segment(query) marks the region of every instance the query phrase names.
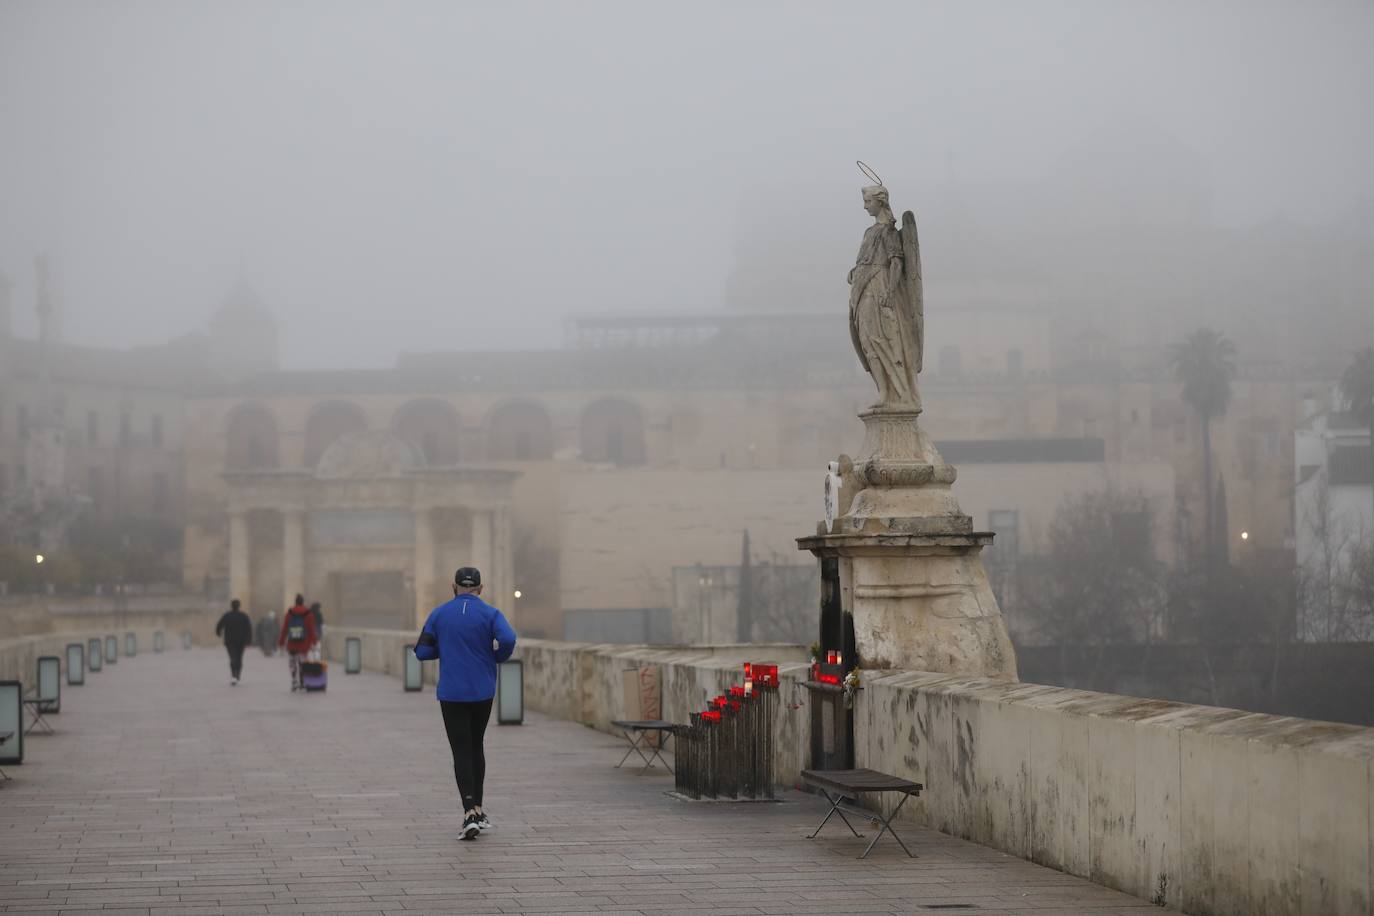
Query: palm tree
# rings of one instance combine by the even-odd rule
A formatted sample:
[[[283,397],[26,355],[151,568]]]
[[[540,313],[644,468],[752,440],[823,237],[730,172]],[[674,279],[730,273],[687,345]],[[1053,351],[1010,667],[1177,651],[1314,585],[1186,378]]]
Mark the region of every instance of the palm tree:
[[[1370,427],[1371,441],[1371,471],[1374,472],[1374,348],[1366,348],[1356,354],[1354,361],[1347,367],[1342,376],[1341,388],[1350,411],[1361,418]],[[1370,481],[1374,485],[1374,473]]]
[[[1182,385],[1182,398],[1197,413],[1201,426],[1203,445],[1204,525],[1204,548],[1205,570],[1209,578],[1213,570],[1215,551],[1213,481],[1210,425],[1212,420],[1225,414],[1231,398],[1231,381],[1235,374],[1235,346],[1222,332],[1210,328],[1200,328],[1170,348],[1170,359],[1176,378]]]

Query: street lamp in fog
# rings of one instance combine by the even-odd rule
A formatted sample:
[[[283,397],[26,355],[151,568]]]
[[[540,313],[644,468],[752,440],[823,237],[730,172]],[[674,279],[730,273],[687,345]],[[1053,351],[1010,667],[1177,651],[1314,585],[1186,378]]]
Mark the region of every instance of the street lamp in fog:
[[[1241,531],[1240,537],[1242,541],[1248,541],[1249,537],[1248,531]]]

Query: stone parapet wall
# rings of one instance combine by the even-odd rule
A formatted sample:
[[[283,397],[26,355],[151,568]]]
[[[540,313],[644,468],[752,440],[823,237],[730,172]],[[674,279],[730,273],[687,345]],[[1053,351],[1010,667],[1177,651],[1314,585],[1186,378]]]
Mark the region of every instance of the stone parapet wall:
[[[531,639],[519,641],[514,657],[523,661],[525,706],[529,709],[617,734],[610,721],[631,715],[623,706],[622,673],[633,668],[656,665],[662,669],[662,717],[685,722],[689,714],[704,707],[708,699],[741,682],[744,661],[779,663],[782,680],[779,719],[783,728],[776,745],[775,771],[783,784],[793,785],[805,759],[809,730],[806,708],[788,709],[789,704],[804,703],[799,687],[807,669],[803,647],[777,645],[694,647],[657,647],[571,643]],[[416,632],[354,629],[325,625],[325,654],[336,667],[330,673],[342,673],[345,639],[353,635],[361,639],[363,669],[401,676],[404,646],[414,643]],[[439,662],[423,662],[425,685],[436,683]]]
[[[1374,759],[1374,729],[1028,684],[910,672],[870,674],[856,709],[856,758],[860,765],[923,781],[927,792],[906,808],[920,823],[1195,914],[1368,914],[1371,900],[1371,763]]]
[[[869,672],[855,705],[856,764],[921,781],[927,790],[902,812],[915,822],[1192,913],[1222,916],[1362,914],[1371,913],[1371,828],[1374,824],[1374,729],[1031,684],[913,672]],[[661,666],[663,718],[679,721],[739,679],[742,661],[778,661],[782,683],[775,765],[780,783],[792,784],[809,756],[809,711],[798,687],[807,674],[801,647],[645,647],[522,640],[526,707],[611,732],[610,720],[624,716],[621,673],[644,664]],[[329,629],[330,657],[342,659],[343,636],[362,635],[365,668],[399,674],[403,647],[415,634]]]
[[[9,597],[0,604],[0,640],[53,633],[72,633],[99,630],[125,632],[142,628],[163,629],[170,634],[175,631],[179,640],[181,631],[191,631],[196,643],[209,645],[218,641],[214,634],[215,623],[228,606],[224,602],[208,603],[199,595],[159,595],[132,595],[120,602],[110,596],[89,596],[82,598],[54,597]]]
[[[138,656],[153,654],[153,633],[163,631],[166,652],[181,650],[181,629],[152,625],[66,631],[0,640],[0,680],[17,680],[23,682],[26,690],[36,682],[38,657],[55,655],[61,659],[61,670],[64,687],[66,676],[66,646],[70,643],[81,643],[84,647],[93,638],[103,640],[112,634],[118,638],[119,660],[124,661],[125,635],[131,632],[137,635]],[[87,685],[100,674],[87,674]]]

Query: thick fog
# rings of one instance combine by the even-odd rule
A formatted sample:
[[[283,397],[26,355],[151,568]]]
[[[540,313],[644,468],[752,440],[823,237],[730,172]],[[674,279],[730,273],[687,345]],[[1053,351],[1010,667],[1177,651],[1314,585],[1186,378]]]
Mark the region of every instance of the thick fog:
[[[0,7],[0,268],[16,282],[17,331],[32,334],[33,255],[47,250],[57,258],[67,340],[124,346],[196,332],[241,273],[282,320],[282,355],[297,367],[390,365],[400,350],[558,346],[567,313],[844,307],[844,277],[864,225],[855,158],[868,160],[892,189],[894,205],[919,213],[933,290],[956,273],[992,276],[1048,238],[1081,239],[1122,225],[1188,238],[1270,225],[1351,226],[1367,240],[1374,189],[1374,7],[1366,3],[755,3],[145,2],[69,3],[5,1]]]

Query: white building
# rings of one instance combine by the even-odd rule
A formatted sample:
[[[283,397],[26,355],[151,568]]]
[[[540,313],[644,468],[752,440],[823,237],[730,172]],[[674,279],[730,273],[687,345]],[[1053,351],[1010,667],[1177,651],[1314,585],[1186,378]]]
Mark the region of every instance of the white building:
[[[1312,641],[1337,641],[1374,638],[1374,628],[1366,610],[1356,607],[1346,587],[1352,558],[1358,549],[1367,548],[1374,535],[1374,466],[1369,427],[1351,414],[1332,409],[1321,410],[1310,400],[1306,405],[1307,420],[1296,429],[1294,522],[1297,567],[1304,572],[1304,599],[1298,608],[1297,637]]]

